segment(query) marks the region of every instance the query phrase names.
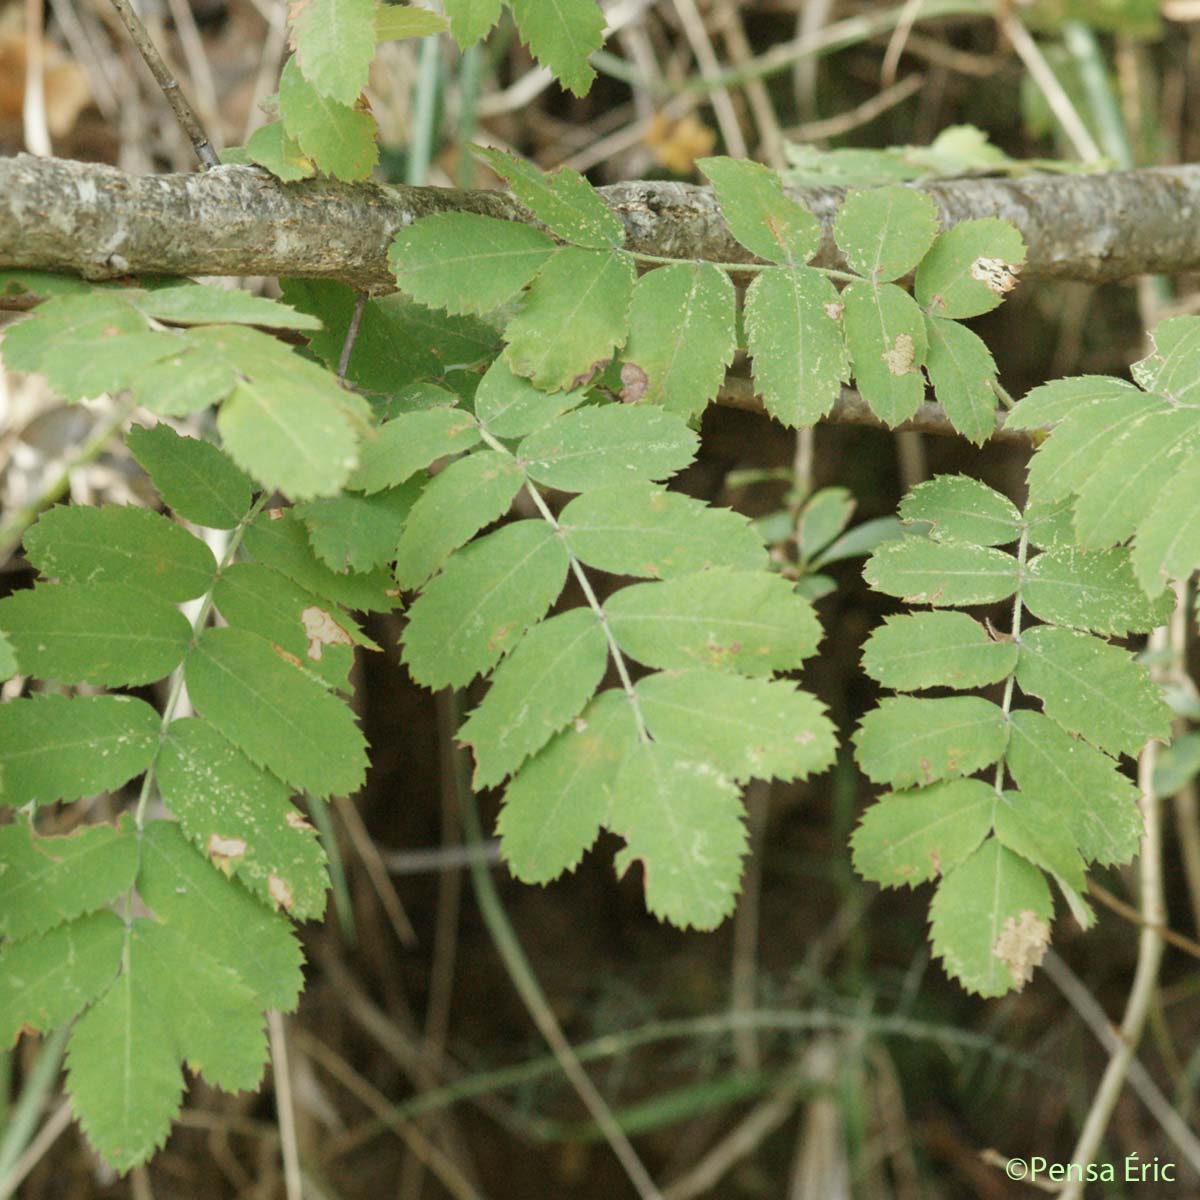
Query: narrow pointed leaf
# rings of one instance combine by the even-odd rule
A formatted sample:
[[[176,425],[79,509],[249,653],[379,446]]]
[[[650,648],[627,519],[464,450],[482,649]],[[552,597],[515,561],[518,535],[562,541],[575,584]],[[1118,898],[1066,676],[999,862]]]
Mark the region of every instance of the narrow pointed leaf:
[[[910,791],[886,794],[867,810],[851,839],[855,868],[865,877],[886,887],[916,886],[945,874],[971,856],[990,831],[998,797],[993,786],[976,779],[955,779]]]
[[[714,929],[731,913],[736,903],[747,840],[739,791],[728,778],[708,764],[684,758],[669,747],[652,742],[639,744],[625,759],[615,782],[611,827],[627,841],[615,858],[619,876],[635,861],[642,863],[648,911],[680,928]]]
[[[476,763],[473,783],[479,788],[497,785],[577,715],[598,687],[608,663],[608,645],[596,614],[587,608],[577,608],[534,625],[494,673],[488,694],[458,731],[458,741],[472,747]]]
[[[4,804],[18,806],[68,801],[116,789],[148,767],[157,751],[160,717],[145,701],[123,696],[72,697],[47,694],[0,705],[0,791]]]
[[[716,567],[739,571],[758,571],[766,566],[767,552],[749,520],[731,510],[707,505],[691,497],[649,484],[619,484],[589,491],[573,499],[560,513],[559,522],[573,554],[589,565],[612,574],[664,578],[693,573]]]
[[[708,263],[675,264],[648,272],[636,281],[629,316],[630,332],[623,354],[627,398],[643,403],[659,405],[688,419],[700,414],[718,392],[736,350],[735,293],[727,274]]]
[[[404,659],[414,679],[426,687],[465,686],[478,674],[489,669],[516,644],[526,629],[545,614],[562,589],[569,563],[565,546],[549,524],[540,520],[523,520],[508,525],[476,541],[453,556],[441,573],[431,581],[411,608],[404,636]]]
[[[632,261],[626,254],[565,247],[549,261],[526,294],[522,306],[505,330],[508,360],[513,370],[547,391],[573,390],[587,381],[592,372],[608,362],[625,341],[628,330],[628,312],[635,279]]]
[[[928,251],[940,229],[937,208],[932,198],[924,193],[898,185],[850,192],[841,205],[834,227],[835,237],[852,270],[868,279],[880,282],[895,280],[912,270]]]
[[[927,338],[923,314],[909,295],[893,284],[876,285],[855,282],[848,285],[841,293],[843,308],[842,320],[856,384],[871,410],[891,428],[915,415],[924,397],[925,391],[921,367],[926,358]]]
[[[839,319],[843,306],[829,279],[815,271],[802,267],[796,270],[770,269],[759,274],[746,293],[745,318],[748,347],[753,359],[754,378],[768,412],[787,426],[811,426],[831,409],[849,375],[849,364]]]
[[[898,788],[929,784],[942,779],[968,776],[996,762],[1004,753],[1009,731],[1004,713],[997,705],[978,697],[956,697],[941,699],[917,699],[909,697],[887,698],[864,718],[854,737],[859,765],[871,780]]]
[[[928,612],[889,617],[873,631],[863,649],[863,669],[874,679],[885,686],[902,691],[911,691],[934,687],[949,687],[962,690],[1000,682],[1014,671],[1019,651],[1014,641],[994,641],[982,625],[964,613],[946,612]]]
[[[633,484],[668,478],[692,462],[700,441],[682,418],[655,408],[608,405],[581,409],[566,414],[524,439],[518,447],[518,458],[531,478],[546,486],[569,492],[580,492],[622,483]]]
[[[388,252],[389,263],[401,289],[423,304],[453,313],[486,313],[496,309],[527,285],[557,250],[554,241],[532,226],[470,213],[443,213],[428,216],[398,231]]]

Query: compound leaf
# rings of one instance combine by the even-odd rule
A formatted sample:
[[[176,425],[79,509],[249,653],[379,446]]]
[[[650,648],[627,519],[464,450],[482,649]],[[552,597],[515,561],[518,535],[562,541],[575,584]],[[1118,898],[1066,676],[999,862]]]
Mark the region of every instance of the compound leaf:
[[[686,758],[707,762],[740,783],[751,778],[792,780],[823,771],[833,762],[836,748],[835,731],[821,703],[786,680],[750,679],[707,668],[655,673],[639,681],[636,689],[643,715],[654,740]]]
[[[472,747],[476,763],[474,786],[489,787],[501,782],[579,713],[599,685],[608,662],[608,645],[596,614],[587,608],[576,608],[533,626],[495,671],[488,694],[458,731],[458,741]]]
[[[852,270],[876,283],[898,279],[913,269],[933,244],[940,226],[936,204],[929,195],[903,186],[894,185],[850,192],[842,204],[834,225],[835,238]]]
[[[859,765],[871,780],[897,788],[929,784],[943,779],[968,776],[996,762],[1004,753],[1009,733],[1005,715],[998,706],[977,696],[936,699],[888,697],[865,717],[854,737]]]
[[[409,612],[409,622],[404,634],[404,659],[414,680],[428,687],[465,686],[479,673],[487,670],[513,647],[528,627],[543,616],[562,589],[569,563],[566,549],[552,527],[542,520],[521,520],[478,539],[452,557],[443,571],[427,585]]]
[[[647,666],[668,669],[708,666],[757,676],[792,669],[814,652],[822,632],[811,604],[779,576],[760,573],[712,570],[658,582],[635,584],[616,592],[604,606],[613,633],[622,650]]]
[[[443,308],[451,313],[487,313],[499,307],[527,285],[556,252],[555,243],[543,233],[529,225],[468,213],[453,212],[430,215],[397,232],[387,256],[400,288],[428,307]]]
[[[206,629],[188,658],[185,670],[188,691],[198,713],[256,762],[295,787],[321,795],[353,793],[362,783],[366,766],[366,744],[350,709],[285,653],[260,636],[238,627]]]
[[[607,690],[595,698],[574,722],[552,739],[537,755],[526,763],[508,787],[497,825],[503,856],[515,877],[527,883],[546,883],[569,870],[573,870],[609,819],[615,781],[622,763],[639,744],[635,717],[627,696],[618,690]]]
[[[888,793],[866,811],[851,839],[855,868],[865,877],[886,887],[915,886],[943,875],[967,859],[978,848],[990,831],[998,796],[993,786],[976,779],[954,779],[906,792]]]
[[[813,270],[772,268],[760,273],[746,293],[745,320],[748,347],[753,359],[753,375],[768,412],[787,426],[811,426],[831,409],[849,375],[849,364],[839,322],[843,306],[834,287],[826,277]]]
[[[589,565],[612,574],[665,578],[721,567],[736,571],[756,571],[765,568],[768,554],[752,524],[742,515],[651,484],[619,484],[590,491],[574,498],[557,518],[573,554]]]
[[[647,480],[661,480],[681,470],[693,460],[700,440],[680,417],[657,408],[609,405],[589,407],[569,412],[525,438],[518,447],[518,458],[530,477],[543,485],[567,492],[582,492],[621,483],[640,483]]]
[[[628,330],[628,313],[635,277],[632,260],[626,254],[568,247],[560,249],[541,271],[505,331],[508,361],[515,373],[531,378],[535,385],[547,391],[573,390],[583,384],[624,344]]]
[[[868,675],[885,686],[901,691],[911,691],[934,687],[948,687],[961,690],[999,682],[1011,674],[1017,664],[1018,648],[1013,641],[992,639],[982,625],[966,614],[951,612],[927,612],[888,617],[883,624],[875,629],[863,649],[863,666]]]
[[[153,708],[142,700],[124,696],[71,697],[45,694],[0,705],[0,781],[4,803],[16,807],[30,803],[47,804],[60,800],[69,801],[116,789],[143,771],[152,763],[158,744],[160,718]]]
[[[621,876],[635,860],[642,862],[647,907],[651,913],[681,928],[714,929],[730,914],[736,902],[747,839],[738,787],[709,764],[681,757],[670,747],[653,742],[641,742],[628,755],[618,773],[613,792],[611,827],[628,843],[616,856],[616,870]]]
[[[165,502],[179,516],[198,525],[216,529],[232,529],[245,515],[250,506],[252,489],[250,479],[214,445],[197,438],[180,436],[168,425],[160,424],[152,427],[136,426],[127,435],[126,442],[131,452],[149,476]]]

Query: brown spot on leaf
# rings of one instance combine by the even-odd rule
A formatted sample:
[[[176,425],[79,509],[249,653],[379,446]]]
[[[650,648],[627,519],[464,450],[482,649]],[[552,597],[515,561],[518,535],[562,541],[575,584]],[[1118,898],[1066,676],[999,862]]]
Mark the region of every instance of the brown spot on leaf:
[[[223,871],[228,874],[235,862],[245,856],[247,849],[247,843],[241,838],[227,838],[213,832],[209,837],[206,846],[206,850],[213,863]]]
[[[576,376],[571,382],[567,390],[574,391],[591,383],[594,378],[610,364],[611,358],[594,361],[588,370]]]
[[[293,809],[286,814],[286,822],[289,827],[299,830],[311,830],[314,828],[308,820],[300,813]]]
[[[1018,916],[1007,919],[992,949],[993,955],[1001,960],[1011,973],[1018,991],[1031,979],[1035,968],[1041,963],[1050,942],[1050,926],[1032,910],[1022,910]]]
[[[285,512],[284,508],[276,507],[266,509],[267,513],[268,519],[272,521],[283,519]]]
[[[268,878],[268,891],[270,896],[280,907],[286,911],[290,910],[294,903],[294,893],[289,883],[273,871]]]
[[[939,853],[936,849],[931,849],[930,854],[931,864],[933,868],[934,874],[940,876],[942,873],[942,865]]]
[[[646,371],[636,363],[628,362],[622,365],[620,376],[623,387],[620,392],[620,398],[622,402],[631,404],[638,403],[644,396],[648,387],[649,381]]]
[[[509,622],[498,627],[491,636],[488,643],[489,650],[495,650],[501,648],[509,635],[513,629],[513,623]]]
[[[881,358],[887,366],[890,373],[895,376],[903,376],[912,370],[915,357],[915,349],[912,337],[908,334],[899,334],[892,343],[891,347],[882,353]]]
[[[308,642],[306,654],[314,663],[322,660],[325,647],[331,645],[352,645],[352,640],[348,632],[325,610],[315,605],[310,605],[301,612],[301,619]]]
[[[972,262],[970,269],[971,278],[983,283],[996,294],[1001,296],[1009,292],[1016,286],[1019,267],[995,258],[981,257]]]
[[[934,780],[931,761],[926,757],[922,757],[919,762],[919,768],[926,783],[932,783]]]
[[[273,643],[272,648],[280,658],[299,668],[303,668],[303,664],[299,658],[278,645]]]

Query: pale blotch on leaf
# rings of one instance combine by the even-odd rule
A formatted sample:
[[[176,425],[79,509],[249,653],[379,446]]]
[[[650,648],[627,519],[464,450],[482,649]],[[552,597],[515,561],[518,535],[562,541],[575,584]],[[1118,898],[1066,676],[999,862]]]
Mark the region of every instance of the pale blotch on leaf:
[[[1019,992],[1032,977],[1034,971],[1040,964],[1050,943],[1050,926],[1032,910],[1025,909],[1016,917],[1008,917],[992,949],[993,955],[1001,960],[1012,974],[1016,988]]]
[[[1002,296],[1010,291],[1016,286],[1019,267],[1013,265],[996,258],[980,257],[973,262],[970,269],[971,277],[982,283],[996,294]]]
[[[622,365],[620,376],[623,387],[619,395],[622,402],[631,404],[638,403],[644,396],[648,387],[649,379],[645,370],[636,363],[629,362]]]
[[[881,357],[891,374],[895,376],[901,376],[910,372],[913,366],[915,355],[914,343],[910,334],[899,334],[888,350],[884,351]]]
[[[209,856],[215,865],[228,874],[233,863],[245,856],[247,849],[247,844],[243,839],[223,837],[216,832],[209,836],[206,848]]]
[[[325,647],[331,645],[351,645],[352,640],[349,634],[328,612],[316,605],[310,605],[302,611],[301,618],[306,637],[308,638],[307,657],[316,663],[322,660]]]
[[[829,302],[823,305],[824,311],[829,318],[835,321],[840,320],[843,314],[845,306],[843,302]]]
[[[272,899],[285,911],[290,910],[294,903],[294,893],[289,883],[273,871],[268,877],[268,892]]]
[[[272,521],[277,521],[284,518],[285,514],[285,510],[279,507],[275,507],[266,510],[267,512],[268,519]]]
[[[298,811],[292,810],[287,813],[286,822],[289,827],[298,830],[310,830],[314,828],[309,821]]]

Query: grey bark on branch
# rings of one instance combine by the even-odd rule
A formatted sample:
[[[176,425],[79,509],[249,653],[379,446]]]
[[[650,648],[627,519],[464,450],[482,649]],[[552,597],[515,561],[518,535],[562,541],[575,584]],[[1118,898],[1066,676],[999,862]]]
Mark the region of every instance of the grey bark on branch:
[[[281,276],[336,279],[356,287],[383,290],[392,286],[385,253],[394,231],[425,215],[454,210],[531,222],[531,215],[508,193],[313,181],[285,184],[254,167],[222,166],[201,174],[134,177],[108,165],[21,156],[0,159],[0,267],[68,271],[94,280],[132,274]],[[1176,274],[1200,268],[1200,164],[1090,175],[1037,175],[1016,179],[986,178],[934,182],[922,186],[937,201],[946,225],[985,216],[1007,217],[1019,227],[1030,250],[1023,278],[1065,278],[1102,283],[1148,273]],[[600,189],[626,226],[628,249],[648,254],[723,262],[749,261],[749,254],[729,237],[710,189],[674,182],[630,182]],[[790,189],[820,217],[826,238],[815,262],[824,267],[842,266],[830,233],[840,189]]]

